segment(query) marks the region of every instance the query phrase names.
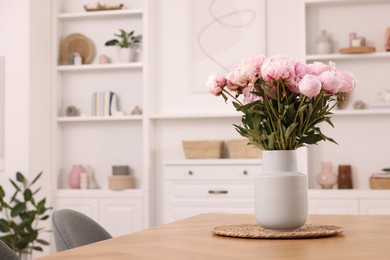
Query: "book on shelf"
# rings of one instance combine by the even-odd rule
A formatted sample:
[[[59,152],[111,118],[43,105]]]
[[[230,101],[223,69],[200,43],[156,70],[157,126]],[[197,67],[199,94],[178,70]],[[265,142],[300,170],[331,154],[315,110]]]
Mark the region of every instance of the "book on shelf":
[[[109,116],[114,115],[117,110],[118,112],[117,100],[117,96],[114,92],[108,91],[105,91],[101,92],[94,92],[92,95],[92,111],[91,115],[94,116]]]

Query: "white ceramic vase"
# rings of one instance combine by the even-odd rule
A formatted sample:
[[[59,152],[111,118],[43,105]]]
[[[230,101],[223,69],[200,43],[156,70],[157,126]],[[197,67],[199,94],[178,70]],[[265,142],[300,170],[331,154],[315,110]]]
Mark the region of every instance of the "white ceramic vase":
[[[132,48],[119,48],[118,53],[119,57],[119,61],[123,63],[129,62],[133,62],[135,59],[135,50]]]
[[[297,229],[305,224],[307,217],[307,175],[297,172],[297,164],[296,151],[292,150],[284,150],[282,151],[263,151],[263,170],[255,178],[255,206],[256,220],[259,225],[268,230],[279,231],[289,231]]]

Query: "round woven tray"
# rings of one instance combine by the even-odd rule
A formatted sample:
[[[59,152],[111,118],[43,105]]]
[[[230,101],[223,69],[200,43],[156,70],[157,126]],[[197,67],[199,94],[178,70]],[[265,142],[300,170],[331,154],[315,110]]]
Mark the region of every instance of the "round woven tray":
[[[89,38],[82,34],[78,33],[74,33],[69,35],[63,39],[60,45],[60,56],[62,64],[68,64],[69,55],[71,55],[76,52],[79,53],[82,57],[82,64],[87,64],[91,63],[94,53],[94,47],[92,42]]]
[[[285,231],[272,231],[266,230],[260,226],[256,224],[242,224],[238,225],[232,225],[218,226],[213,229],[212,232],[217,235],[230,237],[245,238],[262,238],[283,239],[306,238],[313,238],[333,236],[342,233],[343,231],[342,227],[331,225],[320,225],[306,224],[297,230],[284,232]]]

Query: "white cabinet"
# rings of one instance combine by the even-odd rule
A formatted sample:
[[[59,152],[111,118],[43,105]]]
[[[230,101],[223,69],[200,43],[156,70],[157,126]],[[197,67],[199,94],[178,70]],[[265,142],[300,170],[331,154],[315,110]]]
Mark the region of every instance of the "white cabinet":
[[[160,221],[164,223],[203,213],[254,213],[254,201],[253,178],[261,169],[261,160],[257,159],[253,160],[242,160],[224,159],[216,160],[210,159],[208,160],[187,160],[165,161],[164,166],[163,208],[162,220]]]
[[[348,214],[373,215],[390,215],[390,192],[387,190],[335,190],[309,190],[308,196],[309,200],[309,214],[333,214],[337,215],[339,214],[343,215]]]
[[[70,208],[83,212],[96,220],[114,235],[122,234],[142,229],[149,226],[149,178],[150,162],[148,102],[148,37],[147,14],[149,7],[149,0],[126,0],[119,2],[124,5],[124,9],[94,12],[85,12],[83,5],[95,6],[97,2],[89,0],[54,0],[52,4],[52,58],[53,71],[52,80],[52,152],[53,163],[52,165],[55,206],[61,208]],[[93,46],[93,56],[90,64],[74,65],[64,65],[60,58],[60,45],[66,37],[76,32],[89,38]],[[143,38],[142,46],[137,53],[136,62],[120,63],[118,56],[118,47],[105,47],[105,42],[115,38],[114,34],[118,34],[121,28],[128,32],[134,30],[136,35],[142,34]],[[68,176],[73,164],[81,164],[93,175],[100,188],[99,190],[69,190]],[[118,192],[109,190],[108,180],[114,165],[128,165],[135,182],[135,189]],[[93,112],[95,107],[92,100],[93,93],[112,92],[117,95],[119,108],[124,114],[95,116]],[[65,112],[70,105],[76,107],[78,116],[70,116]],[[109,57],[110,63],[102,64],[98,61],[101,54]],[[136,106],[141,108],[142,114],[131,114]],[[110,1],[107,5],[116,5],[115,1]]]
[[[318,214],[322,215],[324,214],[329,215],[327,214],[336,215],[354,215],[359,214],[359,203],[358,199],[329,199],[323,198],[325,199],[308,199],[308,214]]]
[[[100,224],[113,236],[117,236],[141,230],[144,226],[146,220],[143,217],[144,208],[143,203],[143,194],[139,192],[127,191],[120,191],[115,194],[109,191],[93,190],[95,191],[85,191],[81,190],[73,191],[58,191],[55,197],[55,209],[72,209],[80,212],[90,217]]]
[[[360,214],[367,215],[390,215],[390,199],[388,198],[371,199],[373,198],[369,199],[361,199],[360,202]]]

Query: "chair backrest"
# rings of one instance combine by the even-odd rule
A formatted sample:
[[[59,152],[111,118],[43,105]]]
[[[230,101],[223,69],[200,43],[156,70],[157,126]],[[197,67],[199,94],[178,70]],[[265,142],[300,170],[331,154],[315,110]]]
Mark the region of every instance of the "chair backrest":
[[[57,251],[61,251],[104,240],[108,239],[112,237],[105,229],[93,220],[87,216],[79,212],[73,210],[67,209],[61,209],[53,212],[52,217],[53,234]]]
[[[20,260],[20,259],[16,253],[5,243],[1,240],[0,241],[0,259],[9,260]]]

